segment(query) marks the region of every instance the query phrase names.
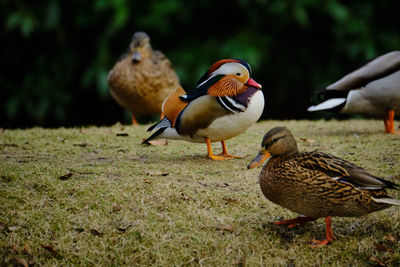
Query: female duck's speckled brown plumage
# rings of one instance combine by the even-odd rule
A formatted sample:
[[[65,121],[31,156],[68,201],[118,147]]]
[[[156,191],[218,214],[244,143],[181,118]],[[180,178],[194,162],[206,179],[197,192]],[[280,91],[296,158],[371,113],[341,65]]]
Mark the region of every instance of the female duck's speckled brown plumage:
[[[179,84],[179,80],[174,70],[170,61],[159,51],[153,51],[150,42],[149,36],[143,32],[135,32],[127,54],[118,61],[108,75],[108,80],[111,94],[116,101],[123,107],[132,112],[132,124],[137,124],[135,115],[148,115],[161,114],[161,108],[164,100]]]
[[[396,184],[371,175],[365,170],[352,163],[334,156],[319,151],[307,152],[299,152],[294,138],[290,131],[283,127],[275,127],[264,135],[262,144],[263,148],[253,161],[247,166],[251,168],[260,165],[265,159],[270,158],[260,174],[260,185],[263,193],[269,200],[294,212],[307,216],[275,223],[291,227],[325,216],[327,224],[326,240],[321,241],[313,240],[314,245],[325,245],[334,239],[330,225],[331,216],[359,216],[384,209],[393,205],[400,205],[400,200],[389,197],[384,188],[399,189]]]

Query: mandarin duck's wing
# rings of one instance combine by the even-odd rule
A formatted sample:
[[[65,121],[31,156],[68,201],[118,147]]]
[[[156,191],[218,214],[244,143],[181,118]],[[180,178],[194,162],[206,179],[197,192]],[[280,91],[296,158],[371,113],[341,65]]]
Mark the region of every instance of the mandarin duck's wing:
[[[350,183],[357,187],[361,189],[368,189],[372,190],[375,189],[390,188],[395,189],[399,186],[396,184],[374,176],[369,173],[364,169],[350,162],[345,160],[322,152],[314,151],[312,152],[308,152],[302,153],[300,165],[306,168],[312,169],[316,169],[320,171],[325,173],[331,177],[337,179]]]
[[[400,51],[394,51],[378,57],[370,61],[366,64],[354,71],[346,75],[342,78],[334,83],[330,85],[325,89],[329,90],[342,90],[349,91],[347,90],[357,89],[373,81],[389,75],[395,72],[400,70]]]

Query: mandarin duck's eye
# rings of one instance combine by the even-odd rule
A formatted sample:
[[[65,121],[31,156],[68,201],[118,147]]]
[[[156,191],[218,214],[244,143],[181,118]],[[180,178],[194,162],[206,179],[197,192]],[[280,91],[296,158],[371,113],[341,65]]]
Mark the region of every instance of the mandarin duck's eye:
[[[241,76],[241,73],[236,73],[237,76]]]

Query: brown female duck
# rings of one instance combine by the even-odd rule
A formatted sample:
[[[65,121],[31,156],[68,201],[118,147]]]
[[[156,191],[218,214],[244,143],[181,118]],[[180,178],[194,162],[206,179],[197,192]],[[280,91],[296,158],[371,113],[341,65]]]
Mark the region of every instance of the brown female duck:
[[[166,58],[162,52],[153,50],[151,46],[149,36],[143,32],[136,32],[133,37],[127,54],[122,57],[115,65],[108,75],[108,81],[110,88],[110,92],[114,99],[123,107],[132,113],[132,125],[138,124],[134,116],[161,114],[161,108],[164,100],[179,84],[179,80],[168,58]]]
[[[387,208],[393,205],[400,205],[400,200],[389,197],[384,188],[399,189],[398,185],[372,175],[362,168],[352,163],[334,156],[319,151],[307,152],[299,152],[294,138],[290,131],[284,127],[275,127],[267,132],[263,139],[261,152],[249,163],[248,168],[256,167],[269,158],[260,175],[260,184],[263,194],[271,201],[303,216],[294,219],[275,222],[275,224],[293,227],[325,216],[326,222],[326,240],[312,240],[312,246],[321,246],[329,243],[336,239],[332,233],[331,222],[331,216],[342,216],[347,217],[360,216]]]

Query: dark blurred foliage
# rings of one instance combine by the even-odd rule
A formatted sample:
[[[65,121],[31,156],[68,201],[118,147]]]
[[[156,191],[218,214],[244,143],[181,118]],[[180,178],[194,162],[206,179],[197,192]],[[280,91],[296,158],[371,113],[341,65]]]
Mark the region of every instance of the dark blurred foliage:
[[[260,0],[214,1],[210,0],[194,1],[166,0],[136,1],[120,0],[78,1],[44,0],[38,1],[0,0],[1,54],[2,69],[0,73],[0,127],[10,127],[96,125],[108,125],[119,121],[129,123],[128,113],[118,106],[108,93],[107,74],[121,54],[125,52],[135,31],[146,31],[151,37],[153,48],[163,51],[171,59],[184,87],[192,87],[213,62],[223,58],[243,58],[251,64],[255,80],[263,85],[266,102],[263,118],[286,119],[312,118],[317,116],[306,112],[313,91],[323,88],[371,58],[400,48],[400,0],[379,1],[371,0],[340,1],[336,0]]]

